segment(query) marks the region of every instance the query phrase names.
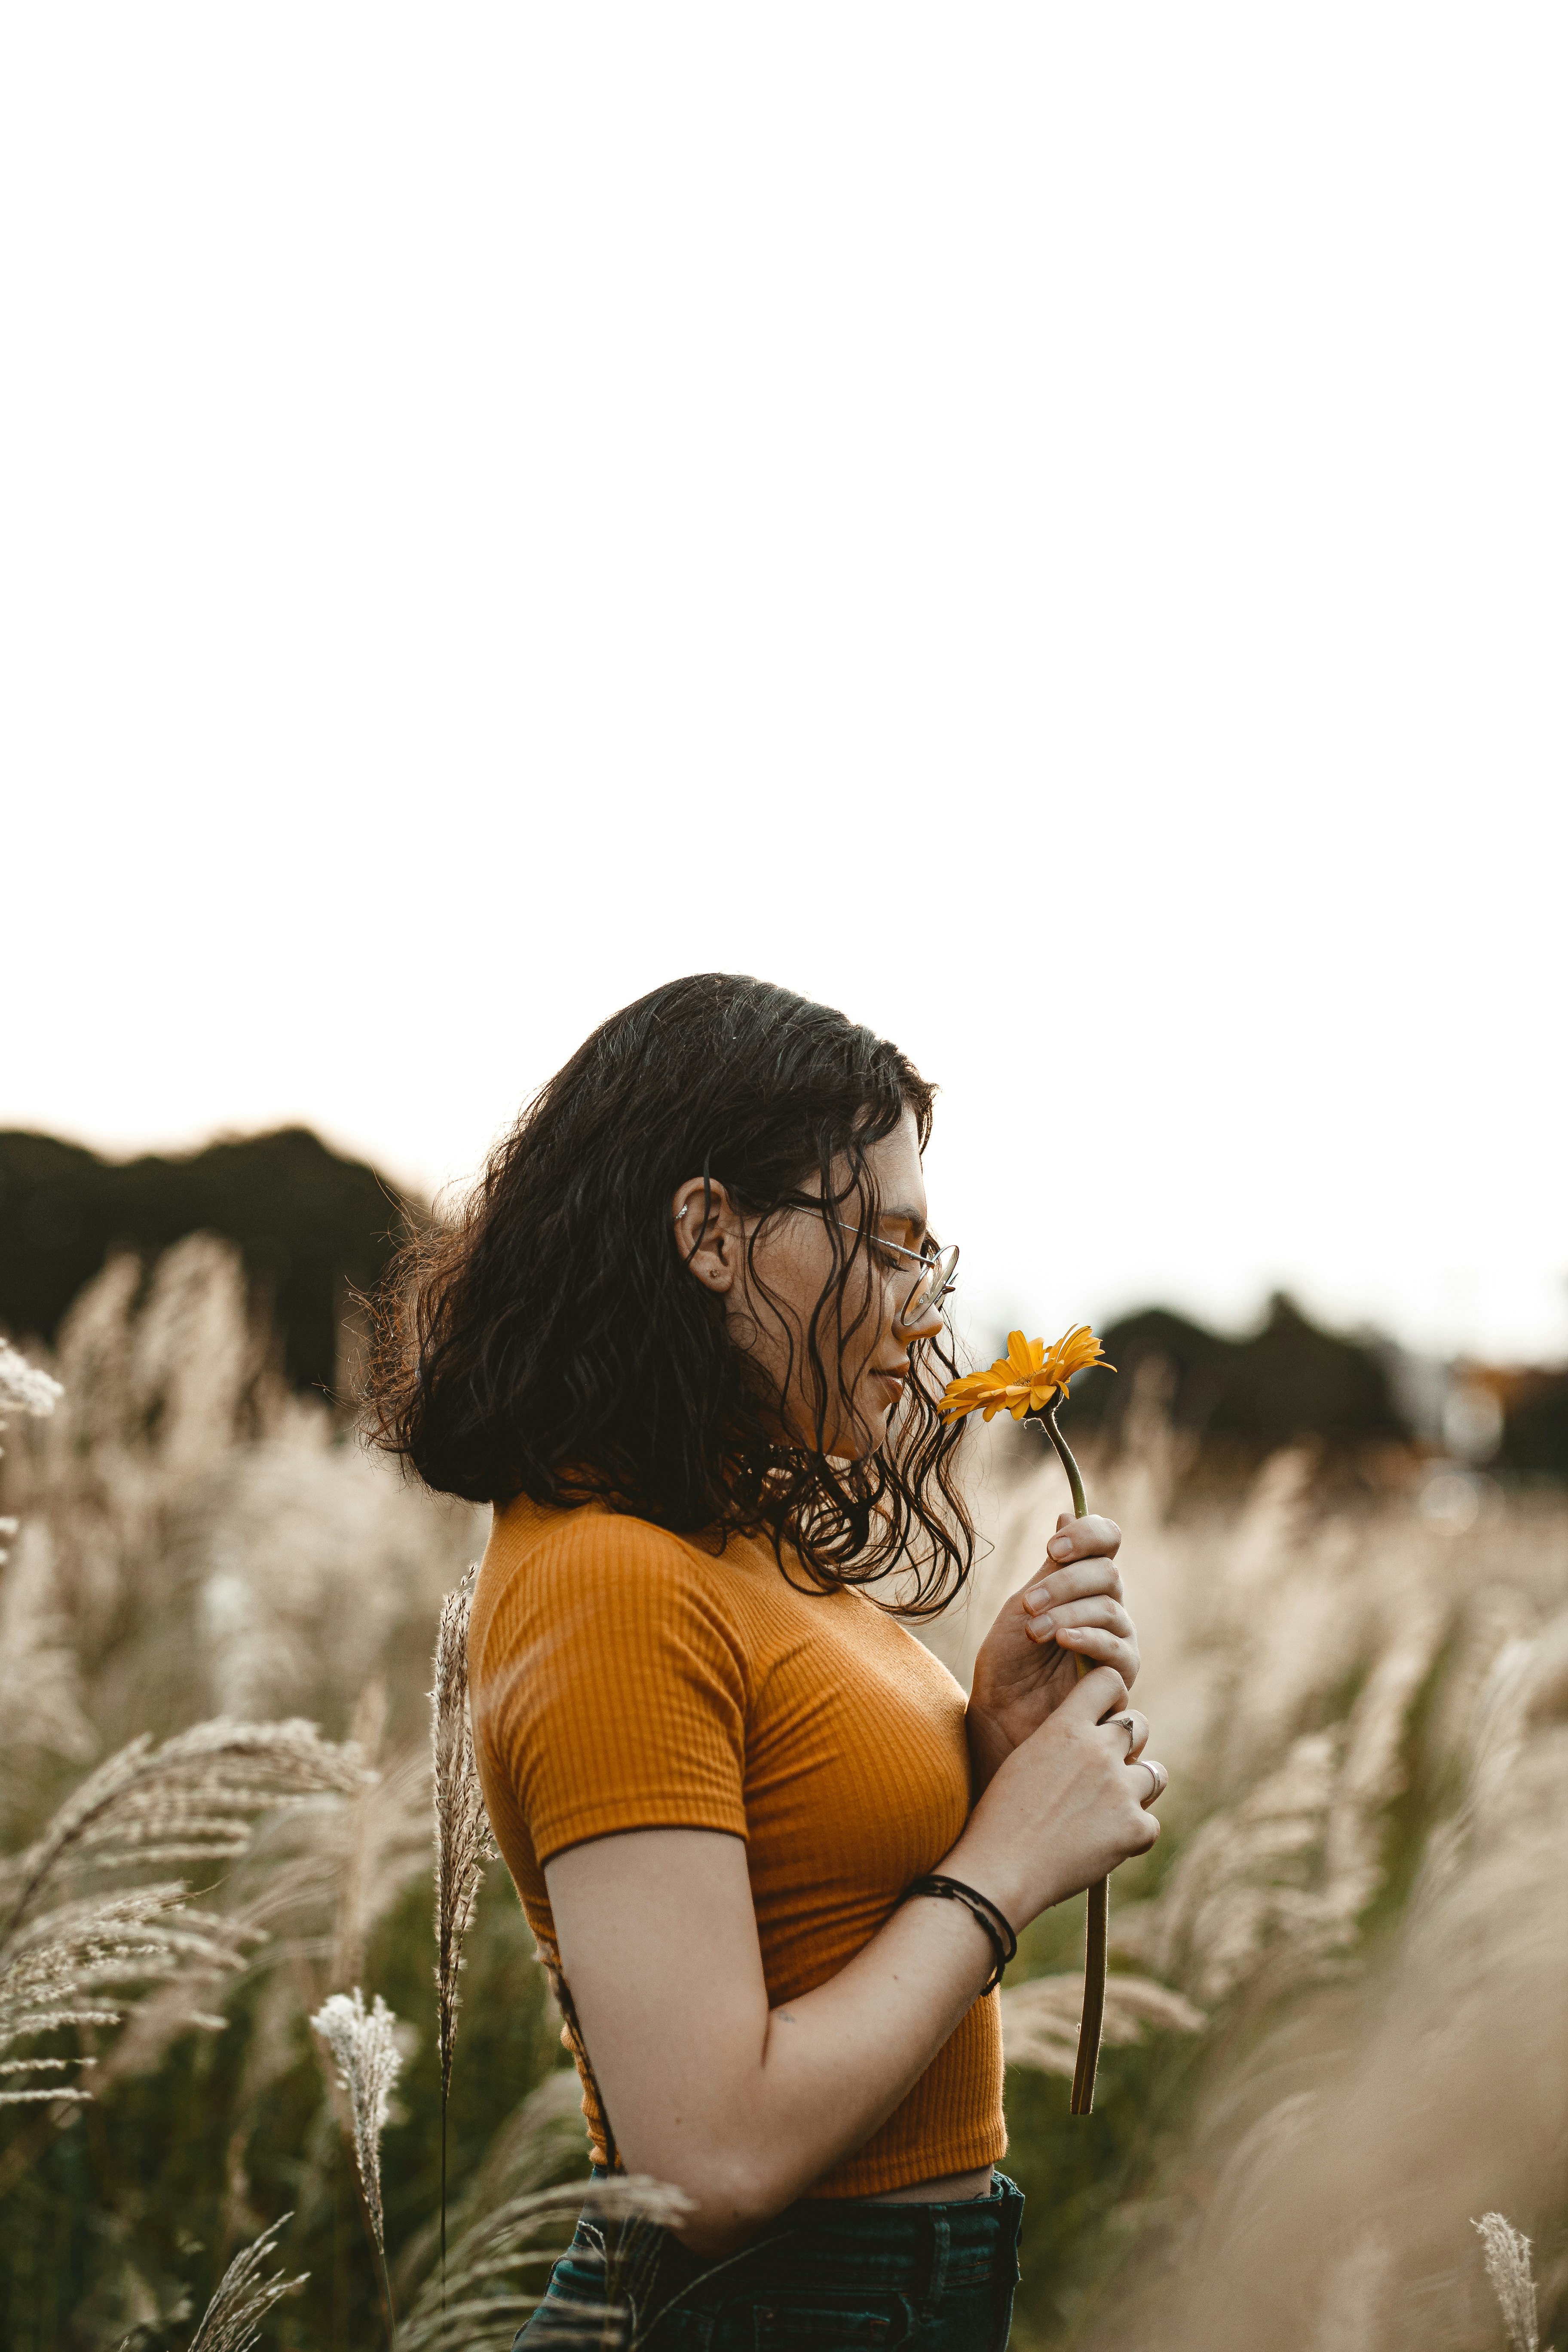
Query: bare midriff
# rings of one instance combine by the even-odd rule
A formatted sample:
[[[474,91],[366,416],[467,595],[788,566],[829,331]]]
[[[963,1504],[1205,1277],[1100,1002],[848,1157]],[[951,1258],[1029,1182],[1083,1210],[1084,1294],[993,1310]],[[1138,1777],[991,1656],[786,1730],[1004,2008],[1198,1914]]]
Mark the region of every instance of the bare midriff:
[[[993,2184],[994,2168],[990,2164],[980,2168],[913,2184],[890,2191],[849,2201],[885,2203],[961,2201],[989,2196]]]

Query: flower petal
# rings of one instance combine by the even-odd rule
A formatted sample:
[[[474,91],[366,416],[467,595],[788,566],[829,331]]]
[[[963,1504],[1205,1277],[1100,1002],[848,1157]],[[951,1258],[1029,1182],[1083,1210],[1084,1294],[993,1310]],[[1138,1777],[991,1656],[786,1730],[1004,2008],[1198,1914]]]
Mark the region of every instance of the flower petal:
[[[1070,1328],[1048,1350],[1042,1339],[1026,1340],[1021,1329],[1009,1333],[1007,1354],[995,1360],[988,1370],[973,1372],[950,1382],[936,1408],[951,1423],[975,1411],[982,1412],[987,1423],[1004,1409],[1019,1422],[1029,1412],[1043,1413],[1058,1392],[1065,1398],[1070,1394],[1068,1381],[1081,1370],[1104,1362],[1100,1343],[1089,1324]]]

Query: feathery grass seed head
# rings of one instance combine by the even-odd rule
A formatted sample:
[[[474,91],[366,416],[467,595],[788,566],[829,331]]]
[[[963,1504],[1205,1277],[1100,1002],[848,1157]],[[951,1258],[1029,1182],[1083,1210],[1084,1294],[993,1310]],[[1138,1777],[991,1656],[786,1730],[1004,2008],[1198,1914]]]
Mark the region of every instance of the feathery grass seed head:
[[[35,1418],[51,1415],[63,1391],[60,1383],[31,1363],[5,1340],[0,1338],[0,1417],[9,1412],[20,1412]]]
[[[378,2253],[384,2262],[385,2249],[380,2175],[380,2138],[389,2118],[391,2093],[403,2062],[395,2033],[397,2020],[378,1993],[367,2011],[358,1985],[351,1995],[332,1994],[309,2021],[327,2045],[337,2066],[339,2082],[349,2101],[353,2156],[367,2217]]]
[[[485,1864],[495,1854],[477,1769],[468,1698],[467,1647],[475,1570],[471,1568],[459,1589],[447,1596],[440,1612],[430,1696],[434,1815],[436,1976],[443,2102],[449,2094],[463,1943],[473,1918]]]
[[[290,2278],[281,2272],[262,2275],[262,2266],[275,2250],[277,2238],[292,2216],[287,2213],[233,2259],[211,2300],[189,2347],[189,2352],[253,2352],[260,2338],[260,2322],[281,2297],[305,2284],[309,2273]]]
[[[1482,2238],[1487,2272],[1500,2307],[1510,2347],[1517,2352],[1538,2352],[1537,2294],[1531,2263],[1531,2242],[1523,2233],[1514,2230],[1500,2212],[1490,2210],[1472,2224]]]

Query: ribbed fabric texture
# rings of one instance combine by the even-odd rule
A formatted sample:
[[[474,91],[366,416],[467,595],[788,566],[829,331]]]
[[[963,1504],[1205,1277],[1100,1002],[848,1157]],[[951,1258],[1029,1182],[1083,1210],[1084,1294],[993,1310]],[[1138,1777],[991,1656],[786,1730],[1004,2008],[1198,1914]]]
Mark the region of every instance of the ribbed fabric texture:
[[[963,1832],[970,1806],[963,1692],[912,1633],[856,1593],[805,1594],[787,1583],[769,1549],[731,1537],[721,1554],[597,1505],[554,1512],[521,1500],[498,1512],[476,1591],[468,1643],[479,1768],[493,1829],[536,1937],[552,1966],[559,1958],[542,1867],[553,1853],[590,1838],[638,1828],[692,1826],[745,1838],[765,1983],[774,2007],[834,1977],[881,1927],[909,1881],[933,1869]],[[978,2000],[906,2099],[869,2141],[813,2189],[823,2198],[874,2195],[999,2159],[1005,2148],[998,2001]],[[596,2160],[605,2161],[604,2129],[586,2084],[584,2104]]]

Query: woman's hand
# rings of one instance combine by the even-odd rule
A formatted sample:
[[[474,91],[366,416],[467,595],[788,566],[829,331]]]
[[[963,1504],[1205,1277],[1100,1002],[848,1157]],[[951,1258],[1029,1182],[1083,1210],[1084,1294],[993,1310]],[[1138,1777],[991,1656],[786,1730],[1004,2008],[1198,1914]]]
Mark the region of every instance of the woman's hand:
[[[1142,1759],[1148,1734],[1147,1719],[1126,1705],[1125,1685],[1117,1670],[1100,1666],[1074,1684],[1056,1711],[1001,1762],[958,1843],[939,1867],[995,1900],[1016,1930],[1044,1910],[1106,1877],[1123,1861],[1154,1844],[1160,1825],[1149,1809],[1167,1783],[1163,1767]]]
[[[977,1655],[966,1722],[974,1793],[978,1800],[1003,1759],[1039,1727],[1071,1692],[1079,1677],[1076,1661],[1111,1666],[1130,1688],[1141,1664],[1135,1628],[1121,1601],[1122,1587],[1116,1561],[1122,1533],[1113,1521],[1092,1514],[1077,1520],[1062,1513],[1041,1570],[1003,1605]]]

